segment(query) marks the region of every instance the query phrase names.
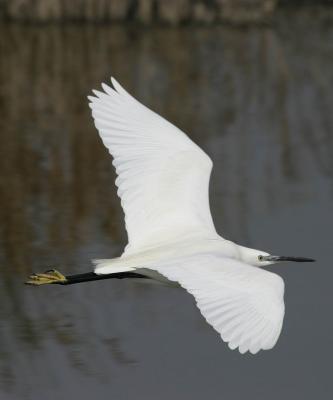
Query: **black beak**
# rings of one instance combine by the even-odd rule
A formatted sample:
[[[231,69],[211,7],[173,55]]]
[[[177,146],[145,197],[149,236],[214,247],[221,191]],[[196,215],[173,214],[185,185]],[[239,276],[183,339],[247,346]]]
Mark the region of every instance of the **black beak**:
[[[264,261],[278,262],[283,261],[304,262],[313,262],[316,260],[309,258],[300,257],[284,256],[279,256],[269,255],[267,256],[261,256],[261,260]]]

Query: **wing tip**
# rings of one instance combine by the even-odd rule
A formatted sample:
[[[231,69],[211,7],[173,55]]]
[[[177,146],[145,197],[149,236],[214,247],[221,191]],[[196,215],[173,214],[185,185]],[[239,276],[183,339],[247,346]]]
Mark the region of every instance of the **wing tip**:
[[[110,77],[110,78],[112,85],[112,87],[107,84],[103,82],[101,84],[103,91],[95,90],[97,89],[92,89],[92,92],[94,96],[87,96],[90,101],[95,101],[102,98],[107,95],[111,96],[116,94],[119,95],[128,93],[125,90],[113,76]]]
[[[116,78],[111,77],[111,81],[114,87],[114,88],[111,87],[102,81],[101,86],[104,92],[94,89],[92,89],[93,96],[92,94],[88,95],[87,97],[90,103],[90,104],[96,102],[96,100],[97,100],[106,95],[111,95],[117,93],[119,93],[118,92],[115,85],[119,85],[120,86],[118,82],[114,79]]]
[[[110,78],[112,84],[114,88],[115,90],[116,88],[116,86],[120,84],[118,82],[112,75]]]
[[[115,94],[116,92],[113,88],[106,84],[107,83],[102,82],[101,85],[102,88],[106,94],[111,95]]]
[[[117,94],[122,95],[130,98],[132,97],[120,84],[112,75],[111,77],[111,82],[116,93],[119,93]]]

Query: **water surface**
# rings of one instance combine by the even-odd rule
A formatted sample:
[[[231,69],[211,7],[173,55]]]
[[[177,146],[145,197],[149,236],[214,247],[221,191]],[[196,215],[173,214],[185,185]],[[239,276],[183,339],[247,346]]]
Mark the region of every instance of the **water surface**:
[[[218,27],[208,28],[150,29],[67,26],[24,27],[4,26],[0,28],[0,286],[0,398],[44,400],[65,398],[92,399],[225,399],[328,399],[331,392],[332,318],[333,132],[333,26],[313,21],[310,26],[284,17],[274,28],[255,28],[240,30]],[[283,332],[275,349],[252,356],[231,352],[201,317],[191,297],[178,289],[120,281],[104,281],[66,287],[50,286],[37,289],[21,285],[29,273],[55,266],[65,273],[85,272],[91,269],[90,259],[114,257],[120,254],[126,242],[122,211],[116,193],[111,160],[93,126],[86,95],[112,74],[139,99],[180,127],[211,156],[214,166],[211,184],[211,206],[217,229],[221,234],[240,243],[276,253],[317,257],[317,264],[277,266],[273,269],[286,280],[286,314]]]

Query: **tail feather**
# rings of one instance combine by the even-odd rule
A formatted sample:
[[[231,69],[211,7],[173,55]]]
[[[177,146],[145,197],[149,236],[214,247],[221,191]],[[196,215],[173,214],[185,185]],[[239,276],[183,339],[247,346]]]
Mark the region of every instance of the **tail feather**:
[[[133,271],[137,268],[120,265],[119,266],[119,262],[115,262],[115,260],[113,259],[93,259],[92,262],[95,266],[94,271],[97,274],[110,274],[114,273],[125,272]]]

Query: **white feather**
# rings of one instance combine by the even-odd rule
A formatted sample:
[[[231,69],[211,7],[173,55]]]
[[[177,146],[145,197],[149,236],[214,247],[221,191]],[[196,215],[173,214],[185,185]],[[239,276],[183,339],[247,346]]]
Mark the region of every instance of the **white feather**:
[[[261,349],[271,349],[275,344],[281,331],[284,314],[284,282],[279,276],[258,268],[258,254],[268,254],[252,249],[248,249],[225,240],[216,233],[209,208],[208,189],[212,163],[209,157],[180,130],[141,104],[125,91],[116,80],[112,79],[114,89],[102,83],[103,92],[94,91],[95,96],[88,96],[95,124],[103,142],[113,157],[113,164],[118,175],[116,183],[124,212],[129,244],[120,258],[109,260],[94,260],[96,274],[107,274],[125,271],[137,271],[154,279],[178,283],[194,296],[198,307],[208,323],[214,327],[231,349],[239,348],[240,353],[250,352],[254,354]]]
[[[103,83],[104,93],[94,90],[95,97],[89,96],[90,105],[95,124],[105,145],[113,156],[117,174],[118,193],[122,200],[129,243],[127,252],[139,249],[178,235],[183,235],[186,230],[190,232],[194,229],[215,232],[209,208],[208,187],[212,163],[208,156],[181,131],[164,119],[138,102],[123,89],[113,78],[112,81],[115,90]],[[126,175],[122,169],[126,167]]]
[[[224,341],[229,342],[232,348],[239,348],[241,353],[248,351],[255,353],[261,349],[266,349],[274,346],[281,330],[284,313],[284,303],[283,299],[284,287],[283,280],[277,275],[270,272],[249,266],[238,261],[222,257],[203,254],[197,254],[193,256],[180,257],[163,262],[159,265],[150,266],[172,281],[176,281],[195,297],[198,307],[208,323],[218,331]],[[219,299],[211,295],[211,289],[220,293]],[[209,310],[209,298],[214,305],[214,313]],[[221,308],[216,308],[218,300]],[[198,300],[199,297],[205,300]]]

